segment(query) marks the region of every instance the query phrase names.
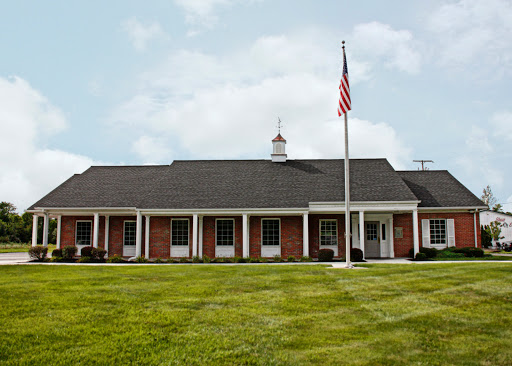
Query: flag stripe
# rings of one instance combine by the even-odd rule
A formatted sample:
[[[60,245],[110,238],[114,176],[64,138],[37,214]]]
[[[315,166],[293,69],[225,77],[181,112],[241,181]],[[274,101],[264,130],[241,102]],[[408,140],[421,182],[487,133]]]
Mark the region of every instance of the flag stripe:
[[[348,76],[348,70],[345,51],[343,47],[343,72],[339,87],[340,93],[339,103],[338,110],[338,117],[346,113],[351,109],[351,105],[350,90]]]

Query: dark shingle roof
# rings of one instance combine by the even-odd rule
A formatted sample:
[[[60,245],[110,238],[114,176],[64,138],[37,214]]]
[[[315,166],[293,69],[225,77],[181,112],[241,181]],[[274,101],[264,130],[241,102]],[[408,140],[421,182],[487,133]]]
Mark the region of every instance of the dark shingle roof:
[[[40,207],[130,207],[163,209],[236,208],[307,208],[310,202],[335,202],[344,201],[344,160],[289,160],[285,163],[273,163],[269,160],[175,161],[171,166],[124,166],[112,167],[98,166],[90,168],[82,174],[74,176],[29,208]],[[351,181],[351,201],[413,201],[417,199],[386,159],[350,159]]]
[[[427,171],[398,171],[398,173],[416,196],[421,202],[418,207],[483,207],[484,205],[480,199],[479,199],[446,170],[435,171],[429,170]]]

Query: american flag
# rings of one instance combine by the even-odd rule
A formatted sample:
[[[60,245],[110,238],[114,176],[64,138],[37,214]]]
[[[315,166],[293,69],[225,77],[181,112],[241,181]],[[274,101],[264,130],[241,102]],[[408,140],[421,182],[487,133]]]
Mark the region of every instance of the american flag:
[[[338,110],[338,117],[352,109],[351,108],[350,90],[349,86],[348,75],[348,70],[346,58],[345,49],[343,45],[343,73],[341,79],[339,88],[340,92],[340,96]]]

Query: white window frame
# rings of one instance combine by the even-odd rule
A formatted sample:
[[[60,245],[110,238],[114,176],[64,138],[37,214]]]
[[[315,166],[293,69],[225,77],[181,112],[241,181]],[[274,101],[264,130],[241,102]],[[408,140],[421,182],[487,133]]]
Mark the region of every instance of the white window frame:
[[[188,218],[173,218],[171,219],[170,236],[170,240],[171,246],[182,247],[182,248],[186,247],[188,248],[190,244],[190,219]],[[187,223],[187,244],[185,245],[181,245],[173,244],[173,239],[172,241],[173,235],[172,237],[173,232],[172,225],[173,221],[186,221]]]
[[[261,245],[263,246],[275,248],[279,247],[280,249],[281,245],[281,219],[279,218],[261,218]],[[269,220],[278,221],[279,235],[279,244],[277,245],[264,245],[263,242],[263,221],[266,221],[264,220]]]
[[[123,220],[123,247],[134,248],[135,248],[136,244],[131,245],[127,245],[125,244],[125,240],[126,228],[125,223],[130,222],[132,222],[136,224],[136,220]],[[136,226],[135,227],[136,229]],[[136,234],[136,231],[135,232]]]
[[[92,244],[93,225],[93,220],[76,220],[75,223],[75,246],[80,247],[91,246]],[[78,228],[78,223],[80,223],[81,222],[86,222],[90,223],[90,242],[88,245],[82,244],[78,244],[77,238]]]
[[[236,234],[235,219],[233,218],[216,218],[215,223],[215,246],[218,247],[222,247],[226,248],[233,247],[234,249],[235,243]],[[231,245],[218,245],[217,236],[218,221],[228,221],[228,220],[233,222],[233,244]]]
[[[338,220],[336,219],[320,219],[319,222],[319,234],[318,232],[319,238],[319,246],[323,248],[328,248],[332,247],[337,246],[339,241],[338,228]],[[333,244],[328,245],[326,244],[322,244],[322,222],[331,222],[334,221],[336,225],[336,244],[332,245]]]
[[[444,248],[448,246],[448,224],[447,219],[441,218],[431,218],[433,219],[429,219],[429,228],[430,246],[433,247],[442,247]],[[444,242],[440,243],[433,243],[432,230],[431,226],[432,222],[433,221],[443,221],[444,223],[445,233],[444,238]]]

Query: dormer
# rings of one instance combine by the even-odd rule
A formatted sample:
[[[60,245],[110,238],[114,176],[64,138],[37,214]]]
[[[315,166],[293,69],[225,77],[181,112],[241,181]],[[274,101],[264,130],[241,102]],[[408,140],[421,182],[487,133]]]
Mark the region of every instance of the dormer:
[[[272,160],[272,162],[278,162],[276,163],[286,162],[287,156],[286,152],[285,154],[285,150],[286,140],[279,134],[272,140],[273,148],[273,153],[271,154]]]

